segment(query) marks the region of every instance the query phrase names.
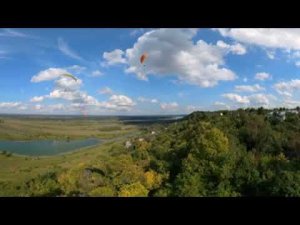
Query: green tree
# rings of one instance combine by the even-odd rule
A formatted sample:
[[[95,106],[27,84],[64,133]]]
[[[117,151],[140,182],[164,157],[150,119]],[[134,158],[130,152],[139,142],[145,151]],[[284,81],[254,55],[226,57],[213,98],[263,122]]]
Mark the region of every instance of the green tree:
[[[120,189],[119,193],[118,194],[119,197],[147,197],[149,192],[140,182],[135,182],[135,183],[123,185]]]

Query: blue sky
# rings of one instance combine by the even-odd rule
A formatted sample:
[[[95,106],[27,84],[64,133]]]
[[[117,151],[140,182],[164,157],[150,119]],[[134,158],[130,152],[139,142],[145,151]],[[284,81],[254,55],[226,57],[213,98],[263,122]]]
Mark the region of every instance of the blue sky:
[[[269,108],[284,106],[292,108],[300,105],[300,82],[299,78],[300,56],[300,29],[152,29],[87,29],[17,29],[0,29],[0,113],[75,114],[102,115],[178,114],[187,113],[197,110],[213,110],[263,106]],[[77,81],[62,75],[66,73],[74,74]],[[144,63],[140,64],[140,57],[145,53],[147,57]]]

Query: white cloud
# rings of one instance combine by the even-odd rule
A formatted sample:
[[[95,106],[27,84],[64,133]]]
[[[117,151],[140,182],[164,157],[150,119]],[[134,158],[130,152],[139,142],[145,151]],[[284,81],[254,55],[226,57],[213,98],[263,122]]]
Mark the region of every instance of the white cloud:
[[[26,110],[29,108],[27,106],[23,105],[22,105],[18,107],[18,110],[23,110],[21,111]]]
[[[100,94],[104,94],[111,95],[114,93],[113,90],[108,87],[105,87],[101,89],[97,92]]]
[[[282,102],[281,106],[289,108],[294,108],[300,106],[300,101],[294,100],[286,99]]]
[[[62,72],[66,72],[60,68],[51,68],[41,72],[37,75],[32,78],[32,82],[37,82],[51,80],[55,80],[54,85],[52,91],[48,95],[40,96],[36,96],[31,99],[31,102],[38,102],[44,100],[45,98],[55,100],[60,100],[69,101],[70,103],[67,108],[67,103],[63,104],[55,104],[51,106],[36,105],[32,108],[35,110],[39,110],[43,112],[56,111],[56,110],[76,113],[76,110],[84,111],[95,112],[105,112],[102,110],[117,111],[130,111],[135,104],[133,100],[127,96],[123,95],[112,95],[113,91],[107,87],[106,87],[99,92],[111,95],[107,101],[99,101],[94,97],[89,95],[85,92],[81,90],[82,80],[78,79],[76,81],[68,77],[60,76]]]
[[[44,70],[40,72],[36,75],[31,78],[31,82],[39,82],[53,80],[57,79],[57,78],[66,73],[68,73],[67,70],[59,68],[50,68],[46,70]]]
[[[179,106],[177,102],[173,102],[169,103],[162,103],[160,104],[160,108],[164,110],[176,110]]]
[[[112,95],[109,99],[108,101],[101,102],[97,102],[96,106],[98,106],[105,109],[116,111],[129,111],[133,108],[132,107],[136,105],[136,104],[132,99],[127,96],[123,95]]]
[[[261,73],[256,73],[255,78],[256,80],[260,80],[263,81],[271,78],[271,75],[269,73],[263,72],[259,72]]]
[[[270,48],[292,49],[295,50],[300,49],[300,29],[296,29],[284,28],[283,29],[277,28],[235,28],[231,29],[225,28],[219,29],[214,29],[219,31],[222,36],[226,37],[230,37],[237,41],[244,43],[257,45]]]
[[[145,102],[152,103],[156,103],[160,102],[156,99],[151,99],[142,97],[138,97],[138,99],[136,99],[140,102],[144,102],[143,103]]]
[[[82,84],[82,80],[80,79],[75,80],[71,79],[68,77],[61,77],[55,81],[56,88],[59,89],[63,89],[64,91],[69,90],[74,90],[79,89],[79,88]]]
[[[31,97],[30,102],[40,102],[44,100],[44,96],[36,96],[32,98]]]
[[[224,57],[227,53],[224,49],[212,44],[207,44],[204,40],[199,40],[195,45],[191,39],[197,34],[197,29],[157,29],[144,33],[131,48],[126,50],[126,56],[129,66],[124,72],[136,74],[139,79],[143,80],[147,80],[149,75],[154,74],[163,76],[172,75],[176,76],[181,81],[190,84],[197,85],[203,87],[211,87],[217,85],[219,81],[227,81],[234,80],[236,77],[235,73],[225,67]],[[147,52],[148,56],[144,66],[140,64],[139,57],[145,52]]]
[[[289,56],[292,58],[300,58],[300,51],[299,50],[292,52],[293,53]]]
[[[228,94],[223,94],[222,97],[226,98],[234,102],[241,104],[247,104],[251,102],[249,100],[248,97],[244,96],[244,97],[237,94],[231,93],[226,93]]]
[[[33,108],[35,110],[40,110],[44,107],[42,105],[38,104],[36,105],[34,105]]]
[[[292,97],[293,92],[299,90],[300,90],[300,80],[298,79],[293,79],[293,80],[285,82],[279,82],[275,84],[274,85],[275,90],[280,94],[286,97]]]
[[[72,71],[72,72],[80,74],[81,73],[86,70],[86,67],[77,65],[73,65],[73,66],[68,67],[65,69]]]
[[[255,94],[248,97],[248,98],[251,103],[252,106],[268,106],[270,104],[269,97],[269,96],[262,94]]]
[[[295,61],[295,65],[298,67],[300,67],[300,61],[297,61],[296,63]]]
[[[56,104],[52,105],[49,105],[49,109],[52,110],[64,110],[65,108],[66,107],[62,104]]]
[[[226,93],[228,94],[224,94],[221,96],[228,99],[232,102],[239,105],[246,106],[256,107],[261,106],[268,107],[271,105],[271,101],[275,101],[276,99],[274,96],[270,95],[262,94],[260,93],[247,96],[242,96],[232,93]]]
[[[130,36],[133,36],[134,37],[143,33],[144,31],[144,29],[142,28],[138,28],[140,29],[135,29],[130,32]]]
[[[126,63],[126,59],[123,57],[124,53],[125,52],[119,49],[116,49],[110,52],[104,52],[103,54],[103,58],[107,61],[105,62],[109,65],[113,65],[122,63]]]
[[[229,110],[230,108],[230,106],[222,102],[217,101],[213,103],[213,108],[216,110]]]
[[[103,73],[101,71],[97,70],[95,70],[95,72],[94,70],[90,76],[93,77],[99,77],[103,75]]]
[[[133,106],[135,105],[134,101],[130,98],[124,95],[112,95],[109,99],[111,103],[118,106],[129,107]]]
[[[0,108],[12,108],[19,107],[21,104],[21,102],[0,102]]]
[[[235,87],[235,91],[240,92],[257,92],[265,90],[264,87],[263,87],[258,84],[254,84],[256,85],[236,85]]]
[[[271,60],[275,59],[275,51],[268,50],[267,52],[266,50],[266,53],[269,59],[273,59]]]
[[[242,55],[246,54],[247,51],[245,47],[239,43],[232,45],[230,45],[226,43],[221,40],[220,39],[217,43],[217,46],[223,49],[229,51],[227,52],[232,52],[233,54]]]
[[[2,29],[2,32],[0,32],[0,38],[1,36],[4,37],[14,37],[27,38],[31,37],[31,36],[22,32],[18,31],[17,31],[14,29],[10,29],[6,28],[8,29]]]
[[[243,78],[243,82],[245,82],[245,83],[249,80],[246,78],[247,77]]]
[[[62,38],[58,38],[58,49],[64,54],[74,59],[81,60],[83,59],[73,50],[69,47],[68,43],[63,40]]]

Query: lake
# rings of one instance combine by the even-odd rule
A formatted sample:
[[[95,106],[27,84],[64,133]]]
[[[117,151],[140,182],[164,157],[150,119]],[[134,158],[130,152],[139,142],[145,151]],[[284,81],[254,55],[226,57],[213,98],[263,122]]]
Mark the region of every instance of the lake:
[[[46,140],[24,141],[0,141],[0,151],[10,152],[14,154],[34,156],[47,156],[70,152],[86,147],[95,145],[101,142],[99,139],[94,139],[90,138],[90,139],[79,140],[61,141]]]

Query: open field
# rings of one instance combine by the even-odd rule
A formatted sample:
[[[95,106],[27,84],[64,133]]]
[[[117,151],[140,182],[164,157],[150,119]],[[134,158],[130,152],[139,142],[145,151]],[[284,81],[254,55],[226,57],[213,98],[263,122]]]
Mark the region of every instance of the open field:
[[[138,126],[125,124],[116,119],[103,119],[99,120],[86,118],[64,119],[26,118],[28,117],[0,117],[0,140],[47,140],[52,139],[56,140],[67,139],[100,138],[113,138],[125,135],[136,131]]]
[[[33,177],[51,170],[60,169],[66,169],[74,167],[86,162],[90,162],[106,155],[113,145],[116,145],[116,143],[108,142],[97,146],[89,147],[79,150],[75,152],[67,153],[66,154],[47,157],[30,157],[13,155],[9,157],[4,155],[0,154],[0,182],[10,182],[14,184],[21,183]]]

